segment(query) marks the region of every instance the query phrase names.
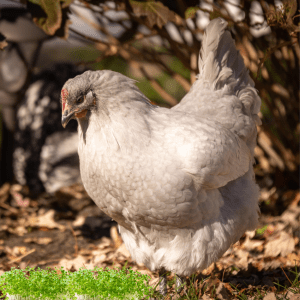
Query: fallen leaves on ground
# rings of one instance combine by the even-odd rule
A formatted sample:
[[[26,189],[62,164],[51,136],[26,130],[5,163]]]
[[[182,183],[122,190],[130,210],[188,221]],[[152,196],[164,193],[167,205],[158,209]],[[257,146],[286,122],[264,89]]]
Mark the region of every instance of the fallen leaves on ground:
[[[42,268],[48,267],[53,268],[63,266],[68,270],[75,271],[82,267],[86,268],[103,267],[121,267],[125,265],[151,277],[150,284],[154,286],[158,283],[158,274],[150,272],[145,266],[139,265],[132,261],[130,255],[117,231],[117,224],[99,210],[88,196],[81,185],[64,188],[54,195],[43,194],[36,199],[31,199],[26,188],[19,185],[4,184],[0,189],[0,275],[14,267],[38,266]],[[258,299],[268,300],[283,299],[300,300],[300,296],[294,290],[282,289],[279,285],[289,288],[294,277],[293,270],[300,265],[300,192],[290,192],[288,204],[281,215],[262,214],[260,219],[261,225],[256,231],[246,232],[244,236],[225,253],[221,259],[202,272],[196,275],[193,283],[195,290],[201,299]],[[267,195],[274,196],[274,190],[262,194],[262,201],[267,201]],[[170,273],[169,280],[174,277]],[[187,291],[185,287],[181,295]],[[257,298],[257,290],[261,296]]]

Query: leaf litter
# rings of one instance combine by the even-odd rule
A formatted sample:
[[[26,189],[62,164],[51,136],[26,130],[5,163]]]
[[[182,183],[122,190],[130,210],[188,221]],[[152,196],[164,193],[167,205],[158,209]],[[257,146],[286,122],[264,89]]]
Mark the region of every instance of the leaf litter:
[[[14,267],[24,268],[27,266],[44,268],[48,267],[53,268],[63,266],[70,271],[76,271],[83,267],[90,269],[97,267],[110,268],[127,266],[151,276],[150,284],[154,286],[158,283],[158,273],[150,272],[145,266],[137,264],[131,259],[130,255],[117,231],[117,224],[99,210],[86,193],[82,185],[77,185],[59,190],[55,195],[42,194],[37,199],[30,199],[28,188],[17,185],[4,184],[0,189],[0,275]],[[184,297],[191,285],[200,299],[261,299],[268,300],[283,299],[300,300],[299,284],[295,289],[293,282],[299,280],[300,258],[300,192],[294,191],[289,193],[286,209],[280,214],[261,214],[259,227],[256,231],[246,232],[242,238],[228,249],[221,259],[202,272],[195,274],[192,282],[187,281],[187,285],[181,293],[181,299],[189,299]],[[174,295],[174,287],[170,286],[170,295]],[[262,201],[266,201],[266,190],[264,190]],[[169,274],[168,278],[171,282],[174,278],[173,274]],[[269,194],[274,195],[274,190]]]

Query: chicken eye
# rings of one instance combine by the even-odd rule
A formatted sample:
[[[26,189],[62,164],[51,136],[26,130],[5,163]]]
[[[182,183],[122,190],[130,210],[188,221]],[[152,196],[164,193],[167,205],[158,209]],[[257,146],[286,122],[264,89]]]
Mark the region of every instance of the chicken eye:
[[[83,96],[82,98],[78,98],[76,102],[78,103],[82,103],[84,100]]]

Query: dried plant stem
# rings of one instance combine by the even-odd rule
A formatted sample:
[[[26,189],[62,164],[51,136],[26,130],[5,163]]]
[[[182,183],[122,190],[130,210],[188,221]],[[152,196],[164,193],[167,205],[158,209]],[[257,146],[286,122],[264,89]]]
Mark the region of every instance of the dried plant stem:
[[[158,80],[154,79],[151,75],[150,76],[144,67],[142,66],[139,67],[144,76],[149,80],[152,86],[161,96],[164,100],[172,106],[176,105],[178,103],[176,99],[166,92],[160,85],[157,81]]]

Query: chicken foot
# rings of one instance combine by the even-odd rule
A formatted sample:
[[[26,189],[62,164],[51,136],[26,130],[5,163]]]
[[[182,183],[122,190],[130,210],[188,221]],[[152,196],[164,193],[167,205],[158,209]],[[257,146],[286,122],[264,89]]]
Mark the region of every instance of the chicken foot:
[[[183,289],[185,282],[185,278],[182,276],[180,276],[176,274],[175,289],[177,293],[180,293]]]
[[[166,270],[163,268],[159,270],[159,291],[161,295],[165,296],[167,293],[167,281]]]

